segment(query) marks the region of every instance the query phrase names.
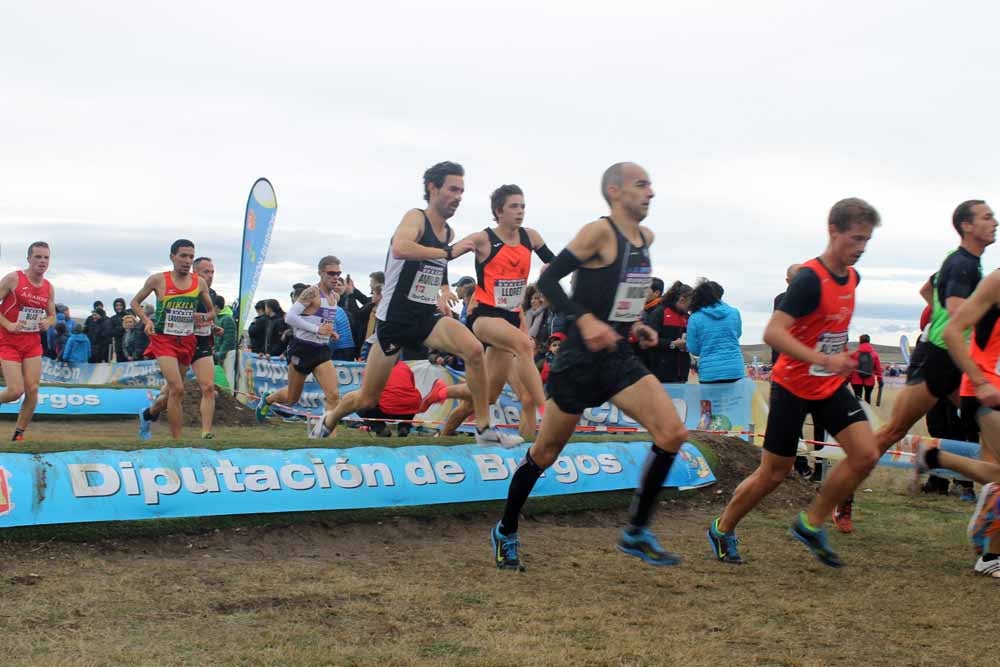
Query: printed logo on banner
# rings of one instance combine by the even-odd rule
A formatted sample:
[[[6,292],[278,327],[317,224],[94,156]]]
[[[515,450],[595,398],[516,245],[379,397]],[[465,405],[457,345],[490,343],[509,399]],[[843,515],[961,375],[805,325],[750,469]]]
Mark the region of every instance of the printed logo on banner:
[[[0,466],[0,516],[7,514],[13,509],[14,505],[11,496],[11,489],[9,481],[10,473],[4,468]]]

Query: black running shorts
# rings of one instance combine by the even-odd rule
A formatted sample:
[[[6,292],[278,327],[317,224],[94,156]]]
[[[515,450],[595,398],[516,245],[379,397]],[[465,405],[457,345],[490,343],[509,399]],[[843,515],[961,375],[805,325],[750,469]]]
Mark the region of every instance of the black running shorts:
[[[914,348],[907,371],[906,385],[913,385],[925,383],[929,392],[935,397],[940,399],[949,397],[958,389],[961,383],[962,372],[956,365],[947,351],[929,342],[920,340]]]
[[[503,319],[516,328],[520,328],[521,315],[520,312],[503,309],[492,306],[482,305],[477,305],[475,309],[467,316],[467,325],[469,329],[474,331],[473,327],[475,320],[482,317]]]
[[[290,342],[286,351],[286,356],[289,366],[305,375],[309,375],[318,366],[331,360],[331,352],[328,345],[322,344],[311,344],[297,339],[293,337]]]
[[[563,413],[580,414],[587,408],[599,406],[651,373],[638,359],[626,342],[620,341],[615,350],[593,353],[566,348],[564,343],[557,356],[573,357],[579,351],[579,361],[560,365],[560,370],[551,370],[546,387],[549,396]]]
[[[763,448],[776,456],[791,457],[796,456],[800,436],[806,415],[811,414],[814,421],[824,428],[826,432],[835,437],[845,428],[856,422],[866,421],[867,417],[858,399],[846,384],[837,389],[831,396],[825,399],[811,400],[800,398],[777,383],[771,382],[770,405]]]
[[[214,352],[214,340],[213,336],[195,336],[196,342],[195,351],[193,357],[193,361],[197,361],[200,359],[207,357],[212,357]]]
[[[404,348],[411,347],[416,348],[424,345],[434,328],[443,316],[439,311],[435,310],[426,316],[409,321],[376,321],[376,336],[382,350],[386,356],[392,356],[398,354]]]

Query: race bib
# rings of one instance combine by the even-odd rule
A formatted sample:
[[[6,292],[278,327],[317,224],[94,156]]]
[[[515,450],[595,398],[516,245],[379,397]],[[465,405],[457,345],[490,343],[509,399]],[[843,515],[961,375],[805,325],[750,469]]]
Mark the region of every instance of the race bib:
[[[203,320],[205,314],[201,313],[196,313],[196,324],[193,331],[195,335],[203,337],[212,335],[213,331],[213,327],[211,321]]]
[[[843,332],[823,333],[816,344],[815,350],[825,355],[829,356],[837,354],[845,350],[848,340],[848,331]],[[835,375],[821,366],[813,364],[809,369],[809,375],[814,376],[828,377]]]
[[[613,322],[631,323],[638,321],[641,317],[645,303],[647,291],[653,280],[647,270],[642,272],[627,272],[617,288],[611,312],[607,320]]]
[[[415,275],[407,299],[418,303],[432,305],[436,304],[444,273],[444,267],[438,264],[422,262]]]
[[[180,308],[174,307],[166,309],[165,314],[164,328],[163,332],[169,335],[184,336],[194,334],[194,308]]]
[[[22,307],[19,313],[17,322],[23,324],[21,332],[38,332],[40,329],[39,322],[47,317],[45,309],[26,307]]]
[[[497,279],[494,284],[494,293],[495,307],[507,310],[515,310],[521,306],[527,282],[525,279]]]

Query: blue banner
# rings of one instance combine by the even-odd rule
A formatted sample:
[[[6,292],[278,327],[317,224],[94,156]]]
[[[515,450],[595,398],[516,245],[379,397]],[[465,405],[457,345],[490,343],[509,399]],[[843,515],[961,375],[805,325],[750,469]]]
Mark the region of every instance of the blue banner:
[[[527,446],[506,450],[470,446],[361,447],[348,449],[254,450],[155,449],[126,452],[105,450],[77,451],[42,454],[0,454],[0,527],[6,526],[256,513],[393,507],[505,499],[510,480]],[[637,484],[650,444],[638,442],[572,443],[539,481],[532,495],[545,496],[631,489]],[[688,489],[714,483],[715,478],[701,452],[685,444],[664,485]]]
[[[258,396],[287,387],[287,361],[282,357],[269,357],[244,351],[239,358],[240,363],[238,389],[253,396]],[[325,399],[323,391],[311,373],[306,379],[301,397],[295,405],[289,407],[316,415],[322,414]],[[360,388],[362,374],[365,363],[335,361],[340,396]],[[254,403],[256,399],[251,399],[249,403]]]
[[[103,363],[70,363],[43,357],[41,383],[46,384],[80,384],[103,385],[112,384],[126,386],[159,387],[166,383],[155,360]]]
[[[149,405],[155,398],[155,390],[136,388],[111,389],[107,388],[42,386],[39,390],[38,402],[35,413],[41,415],[135,415]],[[0,414],[17,414],[23,401],[23,397],[15,402],[0,404]]]
[[[249,325],[248,314],[253,302],[253,296],[257,287],[271,237],[276,216],[277,208],[276,196],[272,185],[266,178],[260,178],[253,184],[247,203],[245,215],[239,285],[239,311],[237,319],[238,326],[242,329]]]

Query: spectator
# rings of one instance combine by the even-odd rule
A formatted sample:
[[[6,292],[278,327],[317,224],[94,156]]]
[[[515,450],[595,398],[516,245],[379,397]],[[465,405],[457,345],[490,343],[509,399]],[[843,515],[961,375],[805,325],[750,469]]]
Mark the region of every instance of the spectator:
[[[660,305],[662,299],[664,287],[664,283],[662,279],[653,277],[646,293],[646,299],[643,310],[644,314],[651,311]]]
[[[71,363],[87,363],[92,358],[91,351],[91,342],[89,337],[85,334],[83,325],[75,324],[73,330],[73,334],[69,336],[62,353],[61,360]]]
[[[540,374],[543,385],[546,384],[550,373],[551,365],[561,346],[561,343],[568,337],[565,333],[560,331],[553,334],[548,340],[546,353],[541,361]]]
[[[687,334],[687,346],[690,353],[699,357],[699,381],[704,384],[713,383],[735,382],[745,376],[745,365],[739,342],[742,331],[741,317],[737,309],[722,301],[724,290],[717,282],[701,279],[692,292]]]
[[[365,306],[371,301],[371,297],[365,295],[356,288],[350,275],[347,276],[343,284],[344,290],[338,301],[339,308],[345,311],[349,325],[352,341],[360,341],[364,339],[365,322],[361,313]],[[357,356],[359,345],[355,345],[351,351],[347,349],[341,336],[339,355],[353,361]],[[370,274],[370,292],[374,294],[375,274]],[[384,276],[380,282],[384,283]]]
[[[455,295],[462,303],[460,314],[458,318],[463,324],[467,324],[467,316],[469,309],[469,305],[475,292],[476,280],[469,276],[464,276],[451,285],[456,288]]]
[[[657,305],[644,314],[644,322],[659,333],[657,346],[646,350],[636,348],[638,356],[661,383],[687,383],[691,362],[687,347],[686,335],[688,320],[688,309],[693,291],[689,285],[676,281],[661,299],[656,300]]]
[[[121,361],[125,361],[124,346],[124,328],[122,323],[122,319],[126,313],[126,304],[124,299],[119,297],[113,300],[113,305],[114,315],[111,316],[108,323],[111,346],[111,356],[108,360]]]
[[[801,267],[801,264],[791,264],[786,270],[786,285],[790,284],[795,275]],[[782,292],[774,298],[772,311],[776,311],[779,307],[782,301],[785,296],[786,292]],[[779,354],[776,350],[772,348],[772,356],[771,361],[772,365],[777,362]],[[821,438],[817,438],[818,441]]]
[[[547,348],[547,341],[551,335],[553,314],[548,308],[548,304],[541,292],[533,285],[526,288],[525,302],[528,307],[524,309],[524,318],[529,334],[536,342],[536,349],[544,352]]]
[[[55,324],[55,337],[54,335],[51,351],[54,359],[61,359],[62,352],[65,348],[69,336],[66,325],[64,321],[60,321]]]
[[[75,323],[71,318],[69,308],[63,304],[56,304],[55,308],[56,312],[56,323],[62,323],[66,325],[67,334],[72,331]],[[54,351],[54,339],[56,334],[54,328],[50,327],[46,332],[48,339],[49,349]],[[57,354],[50,358],[59,358]]]
[[[331,350],[331,358],[336,361],[353,361],[356,357],[356,353],[357,347],[354,342],[352,331],[350,318],[346,310],[342,307],[338,307],[335,312],[335,319],[334,326],[337,336],[331,336],[328,344]]]
[[[859,337],[859,346],[851,356],[857,361],[857,367],[851,376],[850,382],[855,394],[860,399],[864,393],[864,400],[870,404],[873,388],[877,381],[880,386],[884,383],[882,365],[878,354],[871,344],[869,335],[864,334]]]
[[[261,300],[255,304],[256,317],[250,324],[247,333],[251,352],[258,354],[263,354],[265,350],[267,331],[269,320],[265,311],[265,301]]]
[[[378,305],[381,301],[383,284],[375,284],[373,279],[372,290],[372,296],[368,303],[364,305],[359,313],[359,320],[365,325],[362,329],[364,336],[363,342],[358,352],[358,357],[363,360],[367,359],[368,352],[371,344],[369,341],[374,334],[376,319],[376,313]],[[382,275],[381,271],[375,273]]]
[[[110,343],[110,331],[109,320],[101,302],[97,300],[94,304],[94,309],[84,325],[84,330],[90,341],[91,356],[89,360],[93,363],[102,363],[107,361],[108,348]]]
[[[283,335],[289,328],[284,319],[284,312],[279,303],[276,299],[269,299],[264,302],[265,306],[265,313],[268,319],[264,349],[264,354],[276,357],[282,356],[287,346],[287,338]]]
[[[416,388],[414,375],[409,365],[399,359],[393,368],[376,407],[368,410],[359,410],[357,415],[368,420],[401,420],[397,428],[398,435],[405,438],[409,433],[412,421],[419,408],[422,396]],[[366,421],[376,435],[387,437],[391,435],[385,421]]]
[[[221,329],[223,333],[215,335],[213,356],[216,364],[222,365],[228,352],[236,349],[236,324],[232,309],[225,304],[225,299],[217,293],[214,298],[214,303],[216,310],[215,326]]]
[[[126,351],[131,361],[137,361],[145,359],[145,352],[149,345],[149,338],[140,320],[136,319],[133,326],[132,349]],[[147,317],[152,318],[155,312],[153,304],[143,304],[143,310]]]

